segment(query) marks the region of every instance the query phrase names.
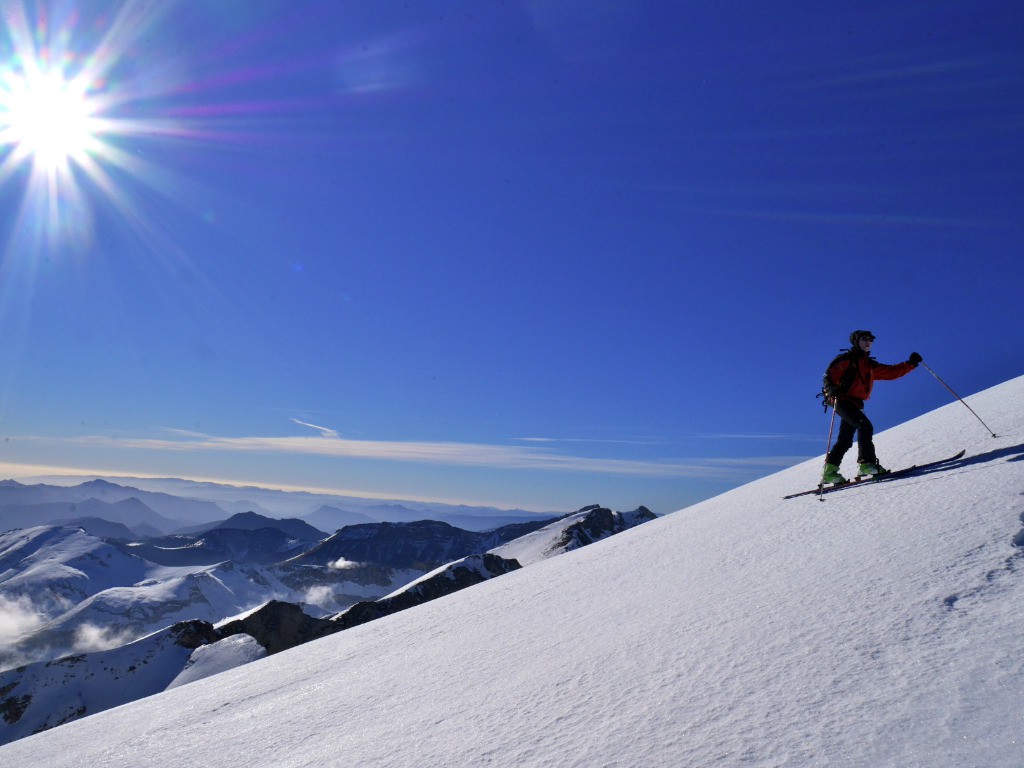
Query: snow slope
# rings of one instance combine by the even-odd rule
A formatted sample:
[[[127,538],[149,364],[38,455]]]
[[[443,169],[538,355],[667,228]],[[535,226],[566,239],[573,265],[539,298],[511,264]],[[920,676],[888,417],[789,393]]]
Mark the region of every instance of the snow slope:
[[[199,680],[251,662],[266,656],[266,650],[250,635],[238,634],[213,643],[196,648],[191,654],[184,668],[167,687],[168,689],[191,683]]]
[[[1020,766],[1024,761],[1024,549],[1024,376],[967,400],[1000,437],[992,438],[960,403],[953,404],[876,436],[881,460],[894,467],[968,450],[967,457],[939,472],[841,491],[825,498],[780,499],[815,482],[821,460],[810,461],[693,507],[438,600],[0,748],[0,764],[26,766],[162,766],[193,764],[215,754],[220,765],[501,766]]]

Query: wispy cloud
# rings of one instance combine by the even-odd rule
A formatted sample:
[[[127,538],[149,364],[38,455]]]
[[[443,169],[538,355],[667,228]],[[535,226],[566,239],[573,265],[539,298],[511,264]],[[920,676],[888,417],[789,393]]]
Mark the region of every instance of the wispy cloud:
[[[339,434],[336,430],[329,428],[320,426],[305,422],[292,417],[291,421],[296,424],[310,428],[319,431],[324,438],[339,438]]]
[[[220,437],[179,432],[174,439],[89,436],[66,438],[18,438],[24,440],[72,445],[94,449],[172,452],[217,452],[312,456],[496,469],[590,473],[663,478],[736,479],[748,475],[753,468],[790,466],[805,457],[786,456],[684,460],[677,459],[647,460],[585,456],[557,450],[545,440],[537,439],[526,445],[508,445],[442,442],[357,440],[341,438],[335,430],[294,420],[297,424],[318,430],[321,436],[253,437]]]

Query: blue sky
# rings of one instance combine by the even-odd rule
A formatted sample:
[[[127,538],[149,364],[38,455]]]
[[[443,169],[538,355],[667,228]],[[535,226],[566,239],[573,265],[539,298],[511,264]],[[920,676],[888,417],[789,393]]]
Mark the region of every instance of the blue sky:
[[[180,477],[546,510],[602,504],[664,513],[824,451],[828,420],[814,398],[824,366],[856,327],[874,330],[877,359],[897,363],[916,350],[948,384],[965,396],[1024,372],[1019,318],[1024,188],[1024,10],[1016,3],[683,3],[599,0],[138,3],[5,2],[0,93],[0,475],[22,477],[50,470]],[[948,392],[922,368],[901,381],[879,383],[867,410],[880,430],[950,401]],[[33,95],[47,88],[82,96],[30,120]]]

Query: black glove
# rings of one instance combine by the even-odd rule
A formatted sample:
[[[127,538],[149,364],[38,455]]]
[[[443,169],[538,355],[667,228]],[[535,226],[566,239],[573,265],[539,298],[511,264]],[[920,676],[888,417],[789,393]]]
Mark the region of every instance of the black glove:
[[[920,363],[924,360],[918,352],[912,352],[909,358],[908,362],[916,367]]]

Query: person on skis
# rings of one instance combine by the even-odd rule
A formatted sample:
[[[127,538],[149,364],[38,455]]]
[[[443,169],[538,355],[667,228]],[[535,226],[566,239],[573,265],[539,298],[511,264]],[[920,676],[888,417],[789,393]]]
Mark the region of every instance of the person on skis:
[[[858,443],[858,475],[880,475],[890,472],[878,462],[873,442],[873,426],[864,413],[864,403],[870,396],[874,380],[892,380],[902,377],[917,367],[923,357],[914,351],[906,362],[890,365],[880,363],[870,356],[871,347],[875,337],[869,330],[856,330],[850,336],[851,348],[833,360],[826,373],[827,380],[831,383],[833,395],[830,402],[841,421],[836,441],[827,455],[821,485],[848,482],[838,471],[845,454],[851,447],[856,433]]]

